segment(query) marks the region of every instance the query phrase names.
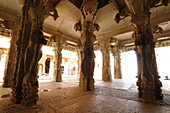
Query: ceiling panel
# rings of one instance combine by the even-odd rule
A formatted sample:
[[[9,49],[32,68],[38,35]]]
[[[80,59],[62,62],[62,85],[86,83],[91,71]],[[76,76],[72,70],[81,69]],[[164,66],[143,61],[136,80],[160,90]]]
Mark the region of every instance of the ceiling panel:
[[[67,20],[66,18],[61,25],[59,29],[59,31],[60,31],[65,34],[73,37],[80,38],[80,32],[76,32],[74,29],[74,27],[75,23]]]

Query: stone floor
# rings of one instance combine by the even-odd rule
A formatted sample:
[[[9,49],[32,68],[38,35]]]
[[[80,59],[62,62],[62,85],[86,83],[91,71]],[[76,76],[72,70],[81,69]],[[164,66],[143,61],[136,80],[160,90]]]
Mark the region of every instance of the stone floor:
[[[95,91],[93,92],[82,91],[78,86],[78,80],[76,79],[72,79],[68,80],[64,80],[63,82],[50,82],[40,83],[39,94],[39,100],[37,104],[37,105],[25,107],[25,106],[10,103],[9,99],[10,93],[10,88],[2,88],[0,85],[0,113],[170,113],[170,90],[167,88],[170,88],[168,82],[170,82],[170,80],[165,82],[162,82],[166,84],[163,88],[164,98],[163,102],[161,102],[158,104],[140,102],[137,95],[137,88],[135,84],[135,82],[131,82],[121,79],[114,80],[111,82],[105,82],[98,80],[96,80],[95,87]]]

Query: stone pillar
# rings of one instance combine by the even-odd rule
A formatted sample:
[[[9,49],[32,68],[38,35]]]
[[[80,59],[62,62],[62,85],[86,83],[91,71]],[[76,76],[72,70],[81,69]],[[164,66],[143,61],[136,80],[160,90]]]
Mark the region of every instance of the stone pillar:
[[[110,50],[109,52],[110,48],[110,38],[106,38],[108,39],[102,40],[99,42],[102,54],[103,58],[103,62],[102,73],[102,80],[106,82],[113,80],[112,79],[111,75],[110,62]]]
[[[77,46],[77,50],[78,60],[78,67],[77,76],[80,80],[80,78],[81,74],[80,76],[81,72],[81,68],[82,56],[82,51],[80,47],[81,46]]]
[[[81,39],[80,37],[82,48],[82,55],[81,72],[83,74],[80,74],[80,84],[83,90],[88,91],[93,91],[94,89],[94,80],[93,76],[94,72],[94,56],[95,58],[94,52],[94,48],[93,46],[94,42],[96,39],[95,35],[93,34],[95,30],[99,30],[99,25],[94,23],[94,19],[95,15],[96,15],[98,2],[95,0],[86,0],[83,2],[82,11],[82,21],[77,23],[76,22],[75,28],[76,32],[77,30],[81,31]]]
[[[143,12],[132,15],[132,20],[131,20],[134,25],[135,29],[134,36],[135,50],[137,58],[138,68],[138,79],[137,84],[139,92],[139,96],[142,101],[151,101],[151,102],[157,99],[160,100],[164,99],[163,98],[163,96],[161,93],[161,89],[162,85],[159,79],[156,62],[154,47],[155,47],[155,43],[153,37],[152,30],[151,32],[150,18],[150,14],[149,10],[145,9]]]
[[[64,39],[63,41],[62,37],[56,37],[55,53],[55,57],[54,68],[54,81],[59,82],[63,81],[62,80],[62,70],[61,66],[62,62],[62,52],[61,54],[64,44]]]
[[[112,53],[114,57],[114,78],[117,79],[121,79],[122,78],[121,65],[121,59],[120,55],[121,51],[119,50],[118,45],[115,45],[113,48]]]
[[[17,60],[15,73],[12,78],[13,83],[11,89],[12,89],[12,93],[11,100],[13,103],[27,105],[32,105],[36,104],[38,97],[38,70],[37,65],[38,67],[38,62],[40,59],[42,55],[41,48],[44,43],[44,46],[47,42],[44,37],[42,30],[43,30],[43,23],[45,19],[49,16],[49,12],[53,11],[54,7],[55,6],[51,5],[53,3],[48,3],[51,1],[47,1],[41,0],[43,1],[36,0],[32,1],[28,0],[24,0],[26,1],[23,1],[22,16],[22,22],[20,28],[18,41],[17,39]]]
[[[30,9],[29,5],[32,3],[27,0],[24,3],[24,5],[22,9],[22,15],[21,26],[18,28],[20,28],[17,42],[17,51],[16,49],[17,57],[16,66],[14,75],[12,77],[12,87],[11,85],[12,92],[11,101],[16,104],[20,104],[22,99],[22,84],[24,76],[24,57],[26,48],[28,45],[29,41],[29,37],[31,33],[31,26],[32,28],[31,22],[28,18],[28,10]]]
[[[7,62],[7,67],[5,68],[4,75],[4,81],[2,86],[5,87],[11,87],[12,85],[12,76],[14,75],[16,67],[17,57],[17,44],[19,29],[19,25],[15,23],[12,23],[8,22],[8,25],[11,25],[9,26],[11,29],[11,36],[10,47],[8,55],[9,55]]]
[[[0,60],[1,62],[2,53],[3,55],[4,51],[1,47],[0,50]]]

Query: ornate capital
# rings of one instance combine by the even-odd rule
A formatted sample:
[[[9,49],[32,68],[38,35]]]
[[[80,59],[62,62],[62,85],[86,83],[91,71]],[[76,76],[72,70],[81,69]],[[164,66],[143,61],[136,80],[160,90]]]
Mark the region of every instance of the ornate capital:
[[[95,16],[97,11],[98,1],[96,0],[84,0],[83,4],[82,13],[85,20],[86,21],[93,21],[93,20]]]
[[[82,31],[82,25],[80,21],[78,22],[74,25],[75,32],[76,31]],[[93,26],[93,30],[95,31],[99,31],[100,27],[97,23],[94,23]]]

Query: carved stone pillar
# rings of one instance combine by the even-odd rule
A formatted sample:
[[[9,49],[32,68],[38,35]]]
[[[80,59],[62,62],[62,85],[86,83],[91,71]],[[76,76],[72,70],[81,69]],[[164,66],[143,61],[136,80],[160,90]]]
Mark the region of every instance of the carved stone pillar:
[[[55,53],[55,57],[54,70],[54,81],[59,82],[63,81],[62,80],[62,70],[61,66],[62,62],[62,53],[61,53],[63,48],[64,42],[64,40],[60,37],[56,37]]]
[[[106,38],[108,39],[102,40],[99,42],[102,54],[103,58],[103,62],[102,73],[102,80],[106,82],[111,81],[112,77],[111,76],[110,61],[110,51],[109,53],[110,47],[110,38]]]
[[[10,47],[8,55],[9,55],[7,62],[7,66],[4,73],[4,81],[2,86],[5,87],[11,87],[12,85],[12,76],[14,75],[16,67],[17,57],[17,44],[19,29],[19,25],[15,23],[10,23],[9,21],[9,25],[11,26],[9,26],[11,29],[11,38],[12,36],[10,43]]]
[[[22,99],[22,84],[24,76],[24,56],[27,45],[28,47],[30,32],[31,34],[31,21],[29,21],[27,14],[28,14],[28,10],[30,9],[29,5],[32,4],[27,0],[26,0],[22,9],[22,20],[19,32],[19,34],[17,42],[17,56],[16,67],[14,75],[12,77],[12,87],[11,85],[12,92],[11,101],[16,104],[20,104]]]
[[[94,89],[94,80],[93,76],[94,72],[94,55],[93,44],[95,40],[95,35],[93,35],[93,23],[88,22],[84,23],[83,27],[83,29],[84,27],[81,39],[83,51],[83,58],[81,67],[82,75],[84,76],[82,76],[80,81],[82,84],[83,89],[87,91],[93,91]]]
[[[98,2],[95,0],[86,0],[83,2],[82,13],[82,20],[83,21],[76,23],[75,28],[76,32],[77,30],[81,31],[81,39],[80,37],[82,48],[82,55],[81,72],[83,74],[80,74],[80,86],[84,89],[82,90],[89,91],[93,91],[94,89],[94,80],[93,76],[94,72],[94,59],[95,55],[94,54],[94,50],[93,46],[94,42],[96,39],[95,35],[93,34],[95,30],[99,30],[99,25],[94,23],[94,19],[95,15],[96,15]]]
[[[82,50],[79,44],[77,47],[78,63],[78,67],[77,76],[80,80],[81,67],[82,57]]]
[[[117,79],[121,79],[122,78],[121,65],[121,59],[120,55],[121,51],[119,50],[118,45],[115,45],[111,51],[114,57],[114,78]]]
[[[47,42],[44,37],[42,32],[43,28],[43,24],[44,20],[48,17],[50,11],[51,13],[51,8],[55,9],[53,5],[51,5],[50,1],[46,1],[42,0],[43,1],[36,0],[32,1],[28,0],[24,0],[26,1],[23,1],[22,16],[22,22],[20,27],[19,36],[17,43],[17,60],[15,73],[12,78],[13,82],[12,87],[11,86],[12,92],[11,101],[14,103],[18,104],[20,103],[24,105],[35,105],[38,98],[38,70],[37,65],[38,67],[38,62],[40,59],[42,55],[41,48],[44,43],[44,46]]]
[[[142,101],[152,101],[158,99],[158,100],[162,100],[163,99],[163,95],[161,93],[161,89],[162,85],[159,79],[156,62],[154,47],[155,47],[155,43],[153,37],[152,30],[151,32],[150,17],[150,12],[147,10],[144,11],[146,12],[139,13],[132,16],[132,20],[131,20],[134,25],[135,29],[134,38],[135,46],[135,50],[137,58],[138,68],[138,79],[137,84],[139,92],[139,97],[140,97]]]

